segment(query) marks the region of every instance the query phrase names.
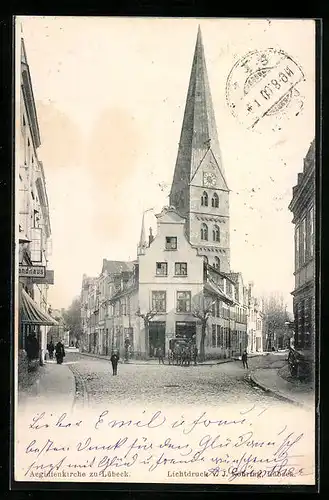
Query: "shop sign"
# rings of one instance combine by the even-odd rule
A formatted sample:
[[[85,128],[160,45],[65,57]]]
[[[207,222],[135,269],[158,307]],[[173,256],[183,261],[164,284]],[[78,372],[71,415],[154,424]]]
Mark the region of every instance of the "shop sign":
[[[45,278],[46,274],[46,270],[45,266],[35,266],[19,265],[19,277],[32,277]]]
[[[54,284],[54,271],[52,270],[47,270],[44,278],[42,277],[33,277],[33,283],[38,284]]]

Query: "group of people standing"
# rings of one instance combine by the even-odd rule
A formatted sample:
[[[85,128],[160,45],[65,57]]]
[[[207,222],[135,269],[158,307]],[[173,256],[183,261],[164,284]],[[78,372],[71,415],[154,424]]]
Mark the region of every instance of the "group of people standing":
[[[54,356],[54,351],[55,353],[56,360],[58,364],[62,364],[63,360],[65,356],[65,350],[63,342],[60,340],[57,342],[56,347],[54,344],[52,338],[49,343],[47,345],[47,349],[49,354],[49,358],[52,360]]]

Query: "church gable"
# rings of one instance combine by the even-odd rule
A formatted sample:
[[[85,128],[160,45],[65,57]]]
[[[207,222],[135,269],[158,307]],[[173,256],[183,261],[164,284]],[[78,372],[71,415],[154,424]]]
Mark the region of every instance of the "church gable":
[[[197,186],[208,187],[216,189],[227,190],[228,192],[228,187],[226,181],[213,153],[211,149],[208,149],[207,153],[203,157],[194,175],[191,180],[191,184]]]
[[[185,222],[185,218],[180,215],[177,211],[177,210],[171,207],[164,207],[161,213],[156,215],[157,221],[158,219],[158,224],[169,224],[173,223],[184,224]]]

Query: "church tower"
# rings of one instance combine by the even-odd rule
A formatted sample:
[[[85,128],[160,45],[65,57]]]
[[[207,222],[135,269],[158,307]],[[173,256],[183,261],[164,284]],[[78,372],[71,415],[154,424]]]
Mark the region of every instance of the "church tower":
[[[190,243],[197,248],[200,255],[204,255],[209,264],[225,272],[230,272],[229,204],[229,191],[222,162],[210,89],[208,79],[200,26],[198,32],[190,79],[181,133],[174,175],[170,195],[170,202],[186,219],[186,230]]]

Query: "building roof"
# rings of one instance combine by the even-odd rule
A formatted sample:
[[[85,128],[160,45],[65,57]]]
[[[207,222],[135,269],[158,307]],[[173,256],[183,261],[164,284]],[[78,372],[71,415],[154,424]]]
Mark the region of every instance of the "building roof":
[[[106,270],[108,274],[115,274],[120,273],[124,271],[132,271],[134,266],[134,262],[120,261],[118,261],[103,259],[103,263],[102,272],[103,274]]]
[[[227,277],[231,279],[233,282],[237,284],[239,281],[239,276],[240,274],[239,273],[229,272],[231,273],[227,273]]]
[[[204,285],[204,290],[219,297],[222,301],[230,305],[233,305],[237,303],[225,293],[224,292],[220,287],[220,286],[213,281],[212,280],[208,280]]]
[[[174,175],[170,198],[170,203],[174,205],[174,185],[176,189],[181,185],[190,182],[208,151],[211,150],[215,161],[222,177],[223,189],[228,189],[222,164],[214,112],[207,71],[200,27],[199,27],[192,66],[181,133]]]
[[[27,110],[27,117],[30,125],[31,135],[36,149],[41,145],[41,141],[36,109],[32,83],[29,67],[27,60],[26,51],[24,41],[21,37],[21,72],[23,95],[24,99]]]
[[[304,190],[305,186],[312,186],[312,191],[314,190],[314,186],[312,184],[314,183],[315,163],[315,140],[314,138],[310,145],[306,155],[304,159],[303,170],[302,172],[298,173],[297,179],[297,183],[292,190],[293,194],[292,199],[289,205],[289,209],[293,212],[295,211],[297,201],[301,194]]]
[[[110,302],[113,303],[120,298],[124,296],[131,295],[136,292],[138,291],[139,287],[138,288],[138,283],[131,283],[130,285],[126,287],[119,290],[113,294],[110,298]]]

